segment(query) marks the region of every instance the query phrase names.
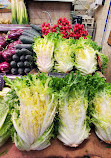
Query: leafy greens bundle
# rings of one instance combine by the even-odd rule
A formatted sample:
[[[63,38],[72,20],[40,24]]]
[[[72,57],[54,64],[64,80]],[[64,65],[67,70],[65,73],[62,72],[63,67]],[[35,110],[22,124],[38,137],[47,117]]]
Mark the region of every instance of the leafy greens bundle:
[[[50,33],[47,35],[43,37],[45,38],[37,37],[39,38],[35,38],[35,43],[34,41],[33,49],[36,54],[36,63],[40,72],[49,72],[53,71],[60,72],[69,72],[72,70],[78,70],[83,74],[89,74],[93,73],[97,70],[101,70],[103,72],[104,70],[107,66],[108,60],[107,56],[103,54],[100,52],[102,48],[95,43],[97,42],[92,41],[89,35],[85,39],[82,37],[76,40],[73,38],[65,39],[58,33]]]
[[[6,102],[8,98],[7,96],[8,92],[12,89],[8,88],[3,88],[2,92],[1,90],[0,93],[0,146],[2,146],[10,136],[11,134],[11,126],[12,128],[11,117],[10,110],[8,104]]]
[[[75,74],[77,75],[72,74],[68,75],[65,77],[66,85],[60,90],[59,107],[59,112],[60,122],[58,139],[60,139],[64,144],[69,146],[72,147],[76,147],[80,144],[87,138],[88,138],[90,129],[89,124],[87,117],[88,99],[88,92],[85,85],[85,77],[83,76],[79,73]]]
[[[49,141],[52,135],[53,124],[53,120],[55,116],[58,103],[58,100],[55,93],[52,88],[48,86],[49,82],[50,82],[51,78],[44,74],[41,74],[37,75],[28,75],[24,77],[18,78],[12,81],[7,78],[5,78],[5,80],[11,87],[15,92],[19,100],[18,104],[16,99],[15,105],[17,105],[12,108],[12,119],[13,125],[15,130],[13,130],[13,139],[15,144],[18,149],[23,150],[28,150],[26,151],[33,150],[41,150],[45,148],[50,145],[50,141]],[[12,106],[12,101],[8,103]]]

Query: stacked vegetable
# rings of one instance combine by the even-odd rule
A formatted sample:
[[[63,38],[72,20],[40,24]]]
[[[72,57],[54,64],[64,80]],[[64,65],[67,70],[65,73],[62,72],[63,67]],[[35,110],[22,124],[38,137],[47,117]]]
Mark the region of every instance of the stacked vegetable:
[[[103,71],[105,67],[106,68],[108,60],[107,56],[103,55],[105,54],[100,53],[101,49],[101,47],[97,45],[94,41],[91,40],[90,36],[86,36],[88,37],[85,39],[82,37],[76,40],[73,38],[68,38],[70,39],[63,38],[63,36],[58,33],[49,33],[43,38],[39,37],[35,38],[35,41],[33,45],[33,50],[36,54],[36,63],[38,67],[39,71],[44,72],[49,72],[53,71],[60,72],[64,72],[66,73],[76,69],[80,71],[81,73],[86,74],[94,73],[97,70],[103,69],[101,70]],[[101,64],[102,65],[99,64],[100,62],[97,61],[101,60]]]
[[[31,44],[30,47],[27,47],[27,44],[26,47],[22,44],[20,44],[16,46],[16,50],[14,56],[13,54],[12,60],[10,64],[12,68],[11,71],[11,73],[15,75],[18,74],[23,75],[28,73],[32,70],[33,66],[33,56],[32,58],[33,52],[25,48],[27,48],[31,49]],[[21,47],[22,47],[22,49],[18,49]]]
[[[24,30],[19,29],[17,30],[8,31],[8,33],[0,37],[0,52],[1,50],[0,55],[0,72],[5,73],[9,73],[11,68],[10,65],[10,63],[12,59],[13,54],[15,54],[16,47],[15,49],[15,47],[16,45],[21,43],[21,41],[17,38],[19,38],[23,31]]]
[[[19,38],[19,39],[21,42],[21,44],[17,44],[16,46],[16,50],[14,56],[13,54],[12,60],[10,64],[12,69],[11,68],[11,73],[15,75],[18,74],[23,75],[29,73],[34,67],[34,54],[32,49],[32,45],[34,42],[34,38],[36,37],[40,37],[41,35],[41,28],[40,28],[35,25],[31,24],[31,28],[29,29],[23,30],[22,34]]]
[[[5,77],[4,78],[7,84],[11,86],[11,91],[7,94],[3,102],[1,117],[2,126],[0,133],[7,131],[7,128],[9,131],[8,136],[4,134],[1,135],[1,142],[4,142],[9,136],[11,128],[12,138],[18,149],[23,150],[41,150],[45,148],[50,145],[50,138],[55,135],[60,140],[66,145],[72,147],[76,147],[81,144],[84,140],[88,138],[90,130],[91,123],[95,124],[95,129],[96,133],[99,138],[107,143],[111,143],[111,134],[110,129],[111,123],[110,118],[111,120],[111,84],[105,82],[105,79],[100,77],[99,74],[92,75],[88,75],[84,76],[77,71],[76,74],[72,73],[67,75],[63,78],[54,77],[50,77],[43,73],[29,75],[17,78],[13,81]],[[5,124],[5,118],[7,122],[7,116],[9,122]]]

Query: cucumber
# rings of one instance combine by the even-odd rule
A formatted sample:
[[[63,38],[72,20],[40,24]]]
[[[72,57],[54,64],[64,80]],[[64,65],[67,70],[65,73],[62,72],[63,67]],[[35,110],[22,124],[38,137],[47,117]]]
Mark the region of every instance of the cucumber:
[[[26,73],[26,74],[30,72],[32,70],[29,68],[25,68],[24,72]]]
[[[16,49],[20,49],[24,48],[30,50],[28,51],[32,51],[32,44],[18,44],[17,46],[16,44]]]
[[[16,68],[12,68],[11,71],[12,74],[14,75],[18,74],[18,69]]]
[[[24,74],[24,69],[23,68],[19,68],[18,71],[19,74],[22,75]]]
[[[33,57],[30,55],[26,55],[25,58],[25,60],[29,61],[33,61]]]
[[[23,55],[33,55],[33,52],[32,52],[27,49],[24,48],[19,51],[21,51]]]
[[[20,61],[24,62],[25,60],[25,55],[23,55],[20,57]]]
[[[41,36],[41,34],[34,29],[33,28],[29,31],[32,31],[30,32],[36,36]]]
[[[38,37],[36,36],[41,36],[40,33],[32,29],[28,30],[24,30],[24,33],[28,34],[32,36],[32,34],[35,38],[35,36]]]
[[[12,59],[16,62],[20,61],[19,60],[19,56],[15,54],[12,56]]]
[[[33,40],[35,37],[35,35],[27,33],[28,32],[24,32],[21,34],[32,38]]]
[[[12,68],[16,68],[17,67],[17,63],[15,61],[11,61],[10,64],[10,65]]]
[[[32,63],[27,61],[24,62],[24,67],[27,68],[31,67]]]
[[[27,36],[35,36],[33,37],[41,36],[41,34],[33,29],[29,29],[31,30],[24,30],[24,33],[27,34],[29,35]]]
[[[36,25],[32,24],[30,24],[31,27],[37,31],[40,32],[42,31],[42,29]]]
[[[28,36],[23,35],[19,37],[20,41],[24,44],[33,44],[34,43],[34,39]]]
[[[15,54],[19,56],[23,55],[22,54],[20,50],[18,48],[16,51],[15,49]]]
[[[24,63],[22,62],[18,62],[17,65],[18,68],[23,68],[24,67]]]

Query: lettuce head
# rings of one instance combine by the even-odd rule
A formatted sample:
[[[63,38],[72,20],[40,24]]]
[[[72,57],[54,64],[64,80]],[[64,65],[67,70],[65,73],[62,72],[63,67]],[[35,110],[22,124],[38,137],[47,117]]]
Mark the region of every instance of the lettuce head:
[[[62,88],[60,92],[59,105],[59,111],[60,125],[58,131],[59,132],[58,139],[62,141],[65,145],[72,147],[76,147],[80,144],[86,139],[88,138],[90,129],[87,117],[88,100],[87,95],[87,90],[85,86],[85,79],[79,74],[74,75],[76,76],[72,75],[66,76],[65,81],[66,79],[66,85]]]
[[[44,74],[41,74],[37,75],[29,75],[19,78],[18,78],[13,81],[9,81],[9,79],[6,79],[8,84],[12,83],[11,84],[11,87],[15,92],[18,97],[19,103],[18,105],[13,108],[12,118],[13,126],[14,126],[13,139],[16,146],[19,150],[27,150],[25,151],[34,150],[41,150],[49,146],[50,144],[50,139],[52,135],[53,127],[53,121],[55,116],[56,110],[56,108],[58,104],[58,100],[53,90],[49,84],[51,78]]]
[[[0,91],[0,146],[2,146],[7,140],[10,136],[11,134],[11,129],[12,125],[11,120],[10,110],[8,104],[6,102],[7,98],[6,94],[7,96],[7,94],[11,89],[7,87],[4,87],[2,91]]]
[[[91,37],[87,37],[85,40],[82,36],[79,40],[76,40],[74,51],[75,57],[75,64],[74,64],[76,69],[78,70],[83,74],[91,74],[95,72],[95,71],[99,69],[99,66],[101,67],[103,73],[104,69],[104,68],[108,67],[107,66],[108,60],[107,56],[103,54],[100,52],[102,48],[96,44],[97,43],[93,41],[89,38]],[[98,57],[101,58],[101,65],[99,65],[98,61]]]
[[[36,63],[40,72],[50,72],[52,69],[54,65],[53,53],[54,49],[54,42],[53,38],[49,35],[45,36],[44,37],[44,38],[39,37],[35,38],[35,41],[33,47],[33,51],[35,52],[36,56]]]
[[[56,43],[55,45],[54,52],[55,64],[54,69],[58,72],[65,72],[63,73],[69,72],[73,69],[74,63],[74,56],[73,54],[74,50],[73,52],[74,41],[75,40],[71,39],[58,38],[55,43]]]

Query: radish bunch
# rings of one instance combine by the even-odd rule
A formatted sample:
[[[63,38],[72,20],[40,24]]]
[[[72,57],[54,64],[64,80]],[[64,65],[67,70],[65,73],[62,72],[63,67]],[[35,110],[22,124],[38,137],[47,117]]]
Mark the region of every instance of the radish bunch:
[[[45,35],[45,37],[48,33],[53,32],[58,33],[58,32],[62,34],[63,36],[63,38],[68,38],[72,37],[76,39],[79,39],[81,37],[87,38],[86,37],[88,34],[89,33],[85,30],[84,25],[78,24],[78,23],[75,25],[71,26],[71,25],[67,19],[65,18],[60,18],[57,20],[57,24],[54,24],[52,27],[49,22],[47,25],[44,21],[41,27],[42,31],[42,35]]]

